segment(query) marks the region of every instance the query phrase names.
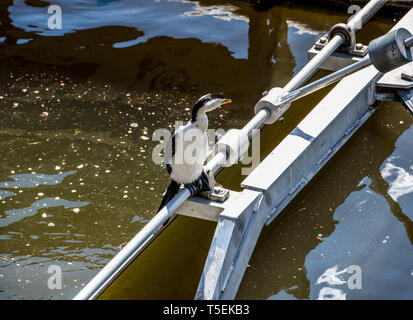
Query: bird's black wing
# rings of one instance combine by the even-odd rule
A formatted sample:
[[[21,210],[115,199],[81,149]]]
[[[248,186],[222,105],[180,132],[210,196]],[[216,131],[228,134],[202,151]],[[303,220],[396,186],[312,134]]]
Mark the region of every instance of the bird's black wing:
[[[174,132],[171,137],[172,147],[172,153],[171,158],[174,157],[175,153],[175,139],[176,137],[175,132]]]
[[[171,163],[166,162],[168,163],[165,164],[167,170],[169,174],[170,175],[172,171],[172,166],[173,158],[175,154],[175,147],[176,149],[175,143],[176,145],[175,140],[176,136],[175,131],[171,136],[170,141],[171,145],[171,149],[170,151],[171,155],[169,157],[169,153],[165,158],[166,159],[170,159],[165,161],[170,161]],[[168,147],[165,151],[167,152],[168,151]]]
[[[160,205],[157,212],[158,212],[165,206],[166,206],[169,201],[179,192],[180,186],[178,183],[172,180],[171,180],[170,184],[167,189],[163,197]]]

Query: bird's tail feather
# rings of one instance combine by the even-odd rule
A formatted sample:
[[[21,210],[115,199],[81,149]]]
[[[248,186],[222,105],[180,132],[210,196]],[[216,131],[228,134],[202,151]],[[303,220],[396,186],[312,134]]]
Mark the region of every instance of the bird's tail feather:
[[[175,196],[178,192],[180,188],[180,185],[176,182],[172,180],[167,189],[163,197],[160,205],[157,212],[158,212]]]

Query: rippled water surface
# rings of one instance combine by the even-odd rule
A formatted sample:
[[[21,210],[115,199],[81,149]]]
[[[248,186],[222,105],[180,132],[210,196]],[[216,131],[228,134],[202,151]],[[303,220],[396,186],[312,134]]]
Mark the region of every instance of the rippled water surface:
[[[48,29],[48,2],[40,0],[5,0],[0,5],[0,299],[70,299],[152,218],[168,180],[166,170],[152,161],[152,153],[158,142],[151,139],[157,128],[172,129],[175,120],[188,121],[192,104],[205,92],[222,92],[234,102],[210,116],[210,128],[239,128],[253,116],[253,106],[265,89],[285,84],[307,61],[306,51],[323,31],[348,18],[344,10],[286,4],[267,8],[257,8],[243,1],[187,1],[77,0],[52,2],[62,7],[62,29]],[[261,299],[374,298],[412,298],[413,286],[413,168],[412,155],[413,119],[397,102],[382,105],[374,115],[269,227],[265,228],[251,260],[237,298]],[[177,261],[169,266],[176,276],[169,286],[158,278],[159,291],[153,284],[141,284],[146,298],[192,298],[196,284],[184,282],[198,277],[215,224],[186,218],[173,221],[173,231],[180,234],[172,245],[158,243],[151,257],[136,270],[153,273],[152,260],[161,263],[156,267],[164,271],[166,252]],[[322,98],[328,88],[292,104],[284,123],[265,128],[260,138],[261,157],[267,155]],[[388,31],[395,22],[393,18],[382,16],[370,22],[358,35],[360,41],[366,42]],[[226,187],[240,191],[241,165],[222,171],[217,180]],[[350,275],[346,269],[352,265],[360,265],[363,276],[363,288],[350,290],[344,282]],[[62,289],[50,289],[47,284],[54,271],[49,266],[59,266],[62,271]],[[192,226],[196,235],[197,242],[186,247]],[[198,251],[199,255],[194,264],[183,262]]]

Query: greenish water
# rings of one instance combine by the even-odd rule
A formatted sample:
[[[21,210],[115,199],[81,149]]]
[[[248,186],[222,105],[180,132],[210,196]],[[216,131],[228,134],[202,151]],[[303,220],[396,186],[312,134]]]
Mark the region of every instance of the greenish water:
[[[222,92],[234,102],[210,117],[210,128],[239,128],[253,116],[253,106],[263,91],[274,86],[283,86],[306,62],[306,51],[324,30],[347,19],[346,12],[296,5],[280,5],[260,11],[243,1],[83,1],[54,1],[62,7],[63,27],[60,31],[47,29],[47,2],[7,0],[0,3],[0,253],[0,299],[70,299],[152,218],[168,181],[166,170],[152,161],[152,152],[157,143],[150,138],[157,128],[173,128],[175,120],[188,121],[192,104],[205,92]],[[385,104],[377,112],[269,227],[265,228],[252,258],[238,295],[240,299],[294,298],[317,299],[322,286],[316,280],[328,269],[337,265],[339,271],[355,263],[363,269],[363,290],[348,290],[336,286],[350,298],[412,298],[413,266],[411,235],[412,203],[411,116],[397,104]],[[196,263],[177,263],[176,270],[182,270],[176,279],[196,279],[202,267],[202,259],[215,226],[209,222],[193,221],[194,235],[201,238],[194,246],[185,245],[191,237],[191,219],[179,218],[170,227],[182,236],[164,235],[180,244],[172,249],[167,243],[157,242],[148,261],[136,269],[147,273],[167,252],[179,259],[181,251],[200,252]],[[326,89],[294,103],[286,115],[285,123],[266,127],[260,136],[261,158],[268,154],[324,96]],[[195,288],[193,281],[183,282],[178,290],[174,281],[159,297],[159,289],[141,281],[145,298],[190,298]],[[358,35],[359,41],[367,42],[389,30],[394,23],[392,18],[382,16],[368,24]],[[240,191],[242,165],[222,171],[217,180],[226,187]],[[62,289],[50,289],[48,268],[54,265],[62,269]]]

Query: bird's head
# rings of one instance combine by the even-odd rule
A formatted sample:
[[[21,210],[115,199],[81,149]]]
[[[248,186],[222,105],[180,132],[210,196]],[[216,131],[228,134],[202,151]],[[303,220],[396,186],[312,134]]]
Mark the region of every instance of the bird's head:
[[[222,94],[213,94],[209,93],[201,97],[195,104],[192,111],[192,116],[191,121],[195,122],[198,118],[206,113],[216,109],[222,105],[225,104],[232,102],[230,99],[225,99]]]

